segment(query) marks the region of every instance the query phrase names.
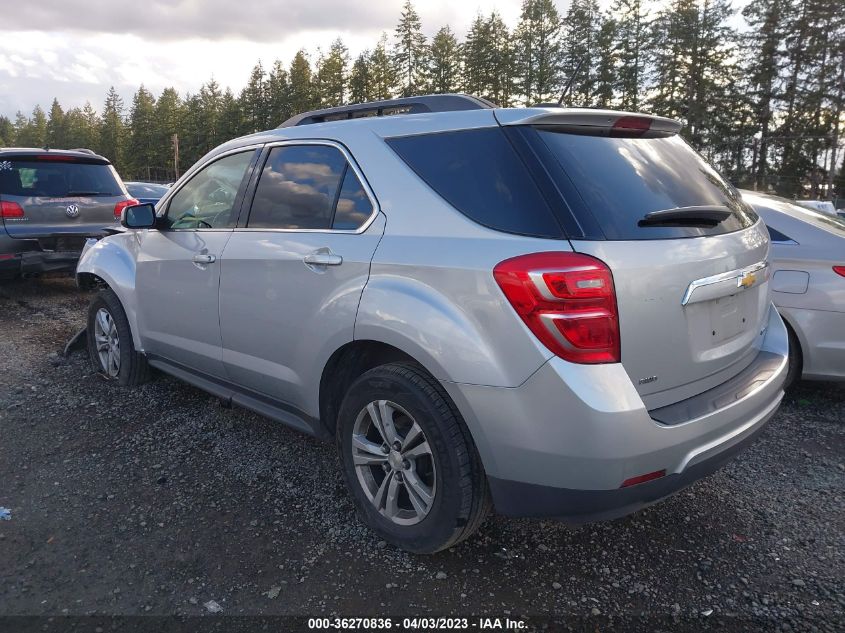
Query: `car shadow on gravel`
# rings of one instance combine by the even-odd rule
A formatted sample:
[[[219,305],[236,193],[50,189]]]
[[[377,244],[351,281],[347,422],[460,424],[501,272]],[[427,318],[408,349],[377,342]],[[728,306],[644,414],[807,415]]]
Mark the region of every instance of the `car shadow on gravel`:
[[[0,521],[0,614],[203,614],[212,599],[228,614],[366,615],[525,614],[628,617],[643,613],[697,622],[728,615],[801,628],[804,622],[832,632],[843,620],[843,446],[845,394],[840,386],[801,384],[790,393],[758,442],[719,472],[658,505],[620,520],[572,528],[553,521],[489,519],[473,539],[430,557],[411,556],[381,542],[357,520],[338,468],[335,448],[244,410],[223,408],[216,398],[161,374],[138,389],[122,389],[96,375],[82,352],[61,359],[57,353],[83,321],[90,294],[78,294],[70,280],[50,279],[0,287],[0,506],[11,508],[11,521]]]

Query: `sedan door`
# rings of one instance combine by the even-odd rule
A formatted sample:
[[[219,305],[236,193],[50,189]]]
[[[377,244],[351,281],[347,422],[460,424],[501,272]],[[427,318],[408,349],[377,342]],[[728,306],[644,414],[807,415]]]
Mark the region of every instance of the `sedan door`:
[[[140,243],[136,277],[140,334],[144,351],[153,358],[158,357],[192,370],[221,378],[225,376],[222,364],[218,300],[220,276],[220,258],[236,224],[244,193],[258,150],[252,148],[218,158],[198,171],[165,202],[166,217],[160,219],[161,228],[138,232]]]
[[[307,394],[315,389],[326,361],[337,348],[352,340],[358,302],[369,274],[370,262],[384,230],[384,217],[378,213],[375,199],[345,148],[335,143],[295,141],[270,148],[257,183],[248,218],[233,234],[224,251],[220,284],[220,315],[224,365],[230,379],[239,385],[302,410],[309,411]]]

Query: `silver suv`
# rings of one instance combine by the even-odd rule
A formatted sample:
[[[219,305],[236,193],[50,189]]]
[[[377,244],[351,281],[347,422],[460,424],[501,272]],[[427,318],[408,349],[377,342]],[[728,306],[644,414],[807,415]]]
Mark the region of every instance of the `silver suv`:
[[[787,333],[769,298],[768,269],[769,240],[765,227],[730,185],[678,136],[678,122],[648,115],[558,108],[498,109],[470,96],[448,95],[412,98],[306,113],[273,130],[230,141],[203,157],[157,204],[128,207],[122,218],[127,231],[88,245],[77,270],[80,285],[103,287],[88,311],[89,350],[100,371],[127,386],[142,381],[150,366],[307,433],[335,440],[352,498],[362,520],[388,541],[413,552],[435,552],[471,535],[491,509],[510,516],[552,517],[578,522],[617,517],[651,504],[711,472],[758,434],[780,403],[787,362]]]
[[[123,208],[139,202],[128,194],[121,180],[108,160],[88,150],[53,150],[26,148],[0,148],[0,278],[11,278],[48,272],[73,272],[87,237],[104,235],[107,227],[116,224]]]

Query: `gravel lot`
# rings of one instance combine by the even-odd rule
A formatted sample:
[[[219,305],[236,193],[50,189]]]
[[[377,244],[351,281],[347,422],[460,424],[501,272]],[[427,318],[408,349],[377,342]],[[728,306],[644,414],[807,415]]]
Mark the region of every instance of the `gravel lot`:
[[[216,601],[225,615],[480,615],[501,617],[544,614],[616,622],[643,615],[653,630],[701,629],[711,622],[737,622],[742,629],[842,631],[845,620],[845,386],[805,383],[793,391],[758,443],[723,470],[662,504],[621,520],[574,529],[552,522],[491,518],[471,541],[432,557],[413,557],[380,542],[356,520],[337,467],[334,449],[247,411],[220,407],[216,399],[164,375],[135,390],[119,388],[93,373],[84,352],[64,359],[56,354],[81,324],[90,295],[77,291],[71,279],[55,278],[0,284],[0,505],[11,510],[11,520],[0,522],[0,615],[208,614],[207,602]]]

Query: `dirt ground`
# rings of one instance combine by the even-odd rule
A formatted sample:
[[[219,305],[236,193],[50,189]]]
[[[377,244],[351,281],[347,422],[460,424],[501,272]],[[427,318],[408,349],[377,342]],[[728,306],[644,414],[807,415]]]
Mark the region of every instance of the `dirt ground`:
[[[357,520],[339,473],[334,448],[243,410],[222,408],[214,397],[163,375],[136,390],[117,387],[94,372],[82,351],[65,359],[56,354],[83,321],[90,294],[79,292],[70,279],[56,278],[0,284],[0,506],[10,510],[10,520],[0,520],[0,616],[25,615],[203,615],[202,620],[248,615],[349,616],[555,616],[575,622],[618,622],[641,616],[650,630],[699,630],[708,622],[739,623],[743,629],[842,631],[845,623],[845,385],[803,383],[791,392],[760,440],[723,470],[657,506],[618,521],[572,528],[553,522],[490,518],[473,539],[435,557],[415,557],[381,543]]]

